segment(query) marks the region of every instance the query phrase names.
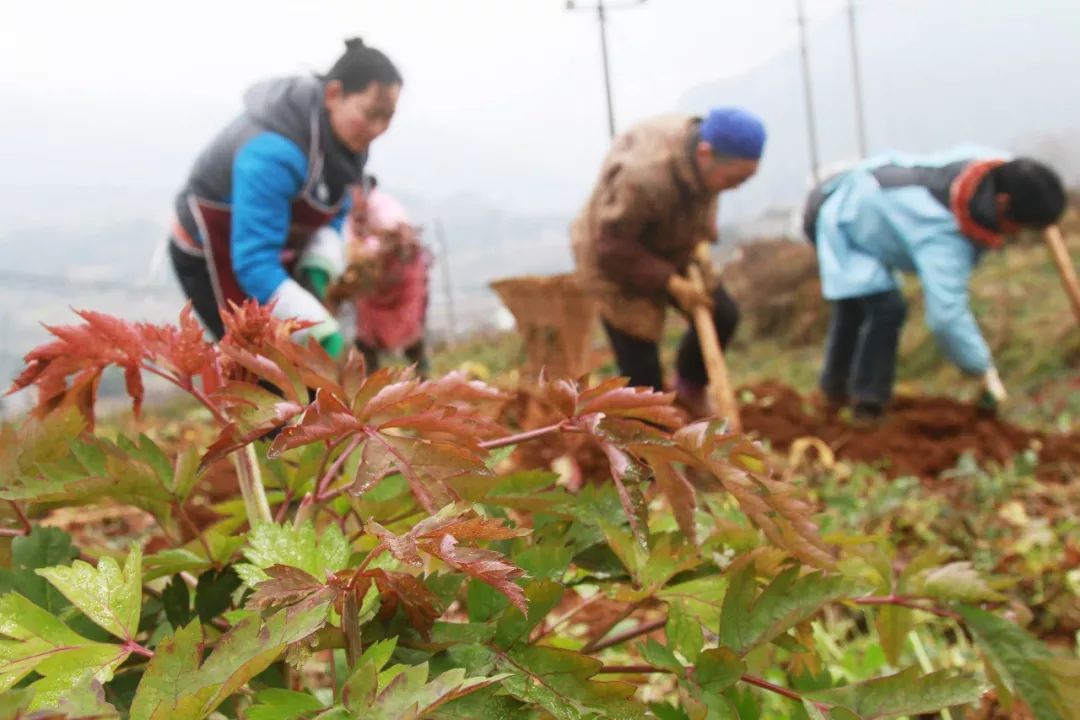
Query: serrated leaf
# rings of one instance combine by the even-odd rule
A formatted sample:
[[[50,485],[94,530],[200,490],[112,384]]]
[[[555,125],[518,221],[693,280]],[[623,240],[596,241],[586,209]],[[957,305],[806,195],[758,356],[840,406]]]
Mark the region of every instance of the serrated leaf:
[[[322,703],[310,694],[275,688],[271,688],[255,693],[255,704],[248,708],[245,713],[247,720],[298,720],[318,712],[324,709]]]
[[[696,662],[701,652],[704,640],[700,622],[686,612],[681,602],[668,602],[668,620],[664,628],[668,645],[692,663]]]
[[[887,605],[878,609],[875,618],[875,622],[882,648],[889,663],[894,666],[898,665],[909,634],[914,624],[911,610],[907,608],[893,605]]]
[[[601,661],[572,651],[540,646],[519,646],[506,654],[499,664],[501,669],[513,675],[502,682],[503,691],[526,703],[537,704],[556,718],[568,720],[582,717],[645,718],[644,707],[630,700],[635,691],[635,686],[621,681],[600,682],[593,679],[602,666]]]
[[[148,582],[153,580],[182,572],[200,572],[210,567],[212,562],[189,550],[182,548],[173,548],[143,557],[143,581]]]
[[[852,584],[840,575],[829,576],[819,571],[800,576],[798,568],[791,568],[778,575],[760,594],[756,593],[753,564],[749,564],[732,577],[724,601],[719,630],[720,643],[734,650],[741,656],[758,646],[770,642],[776,637],[815,614],[825,605],[848,596],[852,590]]]
[[[640,652],[645,662],[654,667],[668,670],[678,676],[685,675],[684,667],[675,656],[672,650],[653,639],[650,638],[640,645]]]
[[[1039,666],[1040,662],[1051,661],[1052,655],[1048,648],[1021,628],[1005,619],[973,607],[961,606],[957,609],[980,649],[1005,683],[1011,693],[1022,700],[1040,720],[1067,720],[1072,709],[1065,709],[1057,687],[1050,676]]]
[[[527,613],[527,603],[523,589],[514,581],[525,576],[524,571],[511,563],[500,553],[477,548],[459,546],[453,536],[448,535],[443,537],[434,553],[448,565],[455,569],[490,585],[502,594],[523,613]]]
[[[528,609],[527,615],[523,614],[519,608],[515,606],[507,609],[497,623],[494,637],[495,643],[498,647],[506,649],[523,639],[527,639],[529,634],[556,606],[563,596],[564,588],[558,584],[547,580],[530,583],[524,590]]]
[[[290,524],[261,523],[248,534],[248,546],[244,550],[244,555],[251,565],[237,566],[237,572],[249,587],[270,578],[264,571],[275,564],[299,568],[315,578],[321,579],[346,567],[350,552],[348,541],[337,525],[331,523],[319,535],[310,521],[297,529]]]
[[[277,612],[264,622],[258,616],[248,615],[235,624],[219,641],[210,656],[202,660],[203,633],[199,622],[194,622],[159,644],[138,688],[131,709],[131,720],[203,720],[226,699],[281,656],[289,645],[307,638],[325,624],[329,608],[329,603],[300,604]]]
[[[704,688],[712,692],[718,693],[731,686],[745,673],[747,668],[746,664],[737,654],[727,647],[721,647],[704,650],[700,655],[694,669],[694,681]]]
[[[390,617],[400,605],[413,627],[425,637],[441,611],[441,602],[421,580],[406,573],[389,571],[379,568],[374,568],[366,571],[364,575],[373,581],[378,590],[384,617]]]
[[[255,591],[247,600],[248,608],[266,609],[295,603],[305,599],[327,586],[301,569],[283,565],[275,565],[265,570],[268,579],[258,584]]]
[[[894,675],[878,678],[861,683],[805,694],[810,699],[847,708],[864,720],[873,720],[934,712],[951,707],[977,702],[983,692],[980,683],[971,677],[954,675],[947,671],[941,671],[922,676],[917,668],[913,667]]]
[[[13,538],[11,544],[11,569],[0,569],[0,594],[15,590],[54,615],[70,604],[63,595],[46,581],[44,577],[38,575],[35,570],[51,566],[67,565],[78,556],[78,550],[72,546],[71,537],[60,529],[35,525],[28,535]]]
[[[30,686],[34,693],[33,708],[54,706],[66,692],[95,680],[101,683],[111,680],[115,668],[127,658],[130,651],[120,646],[90,641],[70,629],[59,620],[21,595],[9,593],[0,597],[0,638],[0,675],[0,692],[5,692],[32,671],[44,676]]]
[[[944,600],[955,600],[967,602],[998,601],[1005,599],[1003,595],[993,589],[989,585],[973,567],[969,561],[947,563],[943,566],[922,571],[910,583],[914,589],[913,594]]]
[[[140,548],[133,544],[122,571],[115,559],[108,557],[100,559],[96,568],[78,559],[70,566],[58,566],[40,569],[35,572],[47,579],[74,605],[93,622],[120,639],[133,640],[138,628],[141,606],[141,569],[142,557]]]

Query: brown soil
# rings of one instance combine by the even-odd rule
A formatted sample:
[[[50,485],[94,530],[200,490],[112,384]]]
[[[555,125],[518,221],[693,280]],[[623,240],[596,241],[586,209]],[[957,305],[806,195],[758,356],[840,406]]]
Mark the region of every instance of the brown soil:
[[[857,427],[841,417],[829,415],[821,405],[805,398],[789,387],[772,381],[745,388],[754,398],[742,407],[742,421],[745,429],[770,442],[773,448],[786,451],[798,438],[813,437],[821,439],[842,459],[865,462],[879,462],[890,475],[911,475],[933,477],[954,467],[963,453],[972,453],[979,462],[1005,463],[1019,453],[1030,448],[1039,452],[1039,479],[1065,481],[1080,477],[1080,432],[1069,435],[1050,435],[1027,430],[982,412],[974,406],[943,397],[901,397],[896,399],[888,414],[879,424],[868,427]]]

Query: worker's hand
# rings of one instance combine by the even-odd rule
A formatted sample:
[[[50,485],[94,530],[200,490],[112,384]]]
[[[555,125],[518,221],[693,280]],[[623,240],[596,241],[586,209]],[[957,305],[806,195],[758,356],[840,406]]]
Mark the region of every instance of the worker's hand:
[[[692,260],[700,269],[706,289],[711,288],[714,282],[715,275],[711,250],[711,244],[707,242],[701,242],[696,246]]]
[[[995,412],[999,406],[1007,400],[1007,393],[1005,388],[996,369],[992,367],[982,375],[983,389],[979,402],[979,406]]]
[[[677,274],[673,274],[668,280],[666,288],[668,292],[682,310],[688,314],[692,314],[696,307],[703,306],[712,309],[713,304],[712,299],[706,291],[698,288],[688,279]]]

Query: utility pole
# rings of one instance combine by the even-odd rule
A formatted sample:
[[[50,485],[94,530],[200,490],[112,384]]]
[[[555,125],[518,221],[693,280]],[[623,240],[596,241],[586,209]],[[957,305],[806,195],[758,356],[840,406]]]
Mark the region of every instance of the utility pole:
[[[596,10],[599,27],[608,122],[609,138],[614,140],[615,132],[615,124],[610,72],[610,65],[606,30],[607,12],[612,9],[619,9],[642,5],[647,0],[632,0],[628,2],[614,4],[603,0],[596,0],[596,5],[584,5],[574,0],[567,0],[566,10]]]
[[[848,14],[850,49],[853,79],[853,91],[859,156],[861,160],[868,155],[868,148],[860,63],[858,48],[856,17],[856,5],[855,0],[848,0]]]
[[[456,324],[456,315],[453,295],[452,274],[450,268],[448,250],[443,227],[441,220],[435,220],[436,240],[439,247],[440,263],[442,270],[443,286],[447,311],[448,332],[450,340],[453,341],[457,339]]]
[[[796,0],[797,17],[801,54],[801,62],[809,144],[809,151],[811,164],[812,176],[816,183],[819,179],[819,170],[820,166],[810,69],[807,33],[807,21],[804,4],[804,0]]]

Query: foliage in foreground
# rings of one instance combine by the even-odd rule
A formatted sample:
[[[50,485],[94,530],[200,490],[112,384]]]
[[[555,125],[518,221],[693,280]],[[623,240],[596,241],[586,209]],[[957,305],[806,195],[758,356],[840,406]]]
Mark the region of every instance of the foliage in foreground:
[[[542,399],[559,417],[551,426],[511,435],[495,421],[503,393],[458,375],[421,382],[406,369],[367,373],[355,355],[339,368],[318,347],[289,341],[294,326],[273,320],[265,308],[244,305],[227,318],[228,335],[217,347],[208,343],[188,310],[176,326],[136,325],[87,311],[80,326],[50,328],[57,340],[32,352],[16,385],[40,390],[36,419],[0,434],[0,493],[21,523],[9,529],[11,564],[0,576],[0,718],[61,717],[203,718],[215,713],[258,720],[313,718],[755,718],[770,697],[784,698],[790,718],[898,718],[976,702],[991,684],[1006,703],[1016,698],[1042,719],[1075,717],[1080,662],[1058,657],[995,610],[1006,599],[998,579],[982,577],[968,563],[930,553],[900,565],[876,537],[820,537],[811,508],[791,484],[773,474],[759,448],[712,422],[682,427],[668,397],[608,381],[591,388],[560,380],[546,383]],[[138,413],[144,372],[164,377],[202,403],[211,432],[171,442],[146,436],[107,438],[93,434],[95,389],[109,366],[121,368]],[[823,613],[873,613],[892,670],[877,677],[823,681],[814,621]],[[156,529],[147,543],[117,554],[31,521],[54,508],[107,503],[129,506],[152,516]],[[492,470],[509,447],[564,432],[600,449],[611,472],[573,493],[552,473],[529,468],[501,476]],[[940,620],[940,635],[960,626],[986,661],[978,675],[899,665],[901,646],[916,617]],[[210,483],[225,477],[236,491],[205,513]],[[771,681],[775,670],[819,680],[797,689]]]

